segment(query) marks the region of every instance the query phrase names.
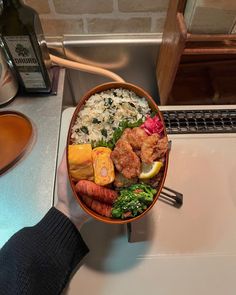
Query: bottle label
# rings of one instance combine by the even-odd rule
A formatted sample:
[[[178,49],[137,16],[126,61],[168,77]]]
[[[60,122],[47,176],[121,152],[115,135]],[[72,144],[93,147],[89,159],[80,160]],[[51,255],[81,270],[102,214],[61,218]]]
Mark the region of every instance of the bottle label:
[[[40,68],[40,66],[34,52],[29,36],[25,35],[23,36],[4,36],[5,41],[11,54],[15,64],[22,79],[26,88],[44,88],[46,87]]]

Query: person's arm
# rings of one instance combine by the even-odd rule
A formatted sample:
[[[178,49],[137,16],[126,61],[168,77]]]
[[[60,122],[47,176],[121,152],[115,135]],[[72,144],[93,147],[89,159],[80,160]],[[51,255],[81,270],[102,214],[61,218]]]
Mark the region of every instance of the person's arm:
[[[24,228],[11,237],[0,251],[0,292],[5,295],[20,294],[22,295],[27,294],[44,294],[51,295],[60,294],[64,288],[73,270],[88,251],[87,247],[78,231],[82,225],[88,218],[68,191],[68,185],[65,154],[58,170],[58,202],[55,207],[51,208],[39,223],[32,227]]]
[[[51,208],[42,220],[38,224],[33,227],[28,227],[21,230],[14,235],[3,247],[0,252],[0,283],[1,289],[0,293],[5,295],[20,294],[60,294],[68,280],[71,273],[75,267],[88,251],[88,249],[78,231],[71,221],[63,214],[55,208]]]

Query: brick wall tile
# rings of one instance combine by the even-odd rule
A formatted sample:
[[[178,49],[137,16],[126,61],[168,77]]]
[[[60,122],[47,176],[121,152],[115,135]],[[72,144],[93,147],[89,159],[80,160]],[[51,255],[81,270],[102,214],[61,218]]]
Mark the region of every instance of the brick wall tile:
[[[65,0],[53,0],[55,7],[55,9],[57,13],[70,14],[81,14],[100,13],[108,13],[113,11],[113,0]]]
[[[169,0],[118,0],[118,7],[121,12],[150,12],[163,11],[167,10],[168,6]]]
[[[88,32],[91,33],[133,33],[150,32],[151,28],[151,18],[146,18],[132,17],[134,18],[126,19],[102,18],[94,18],[88,19]]]
[[[64,34],[79,34],[83,33],[83,23],[82,19],[74,20],[76,19],[47,19],[41,18],[41,21],[45,36],[60,36]]]
[[[154,22],[153,31],[155,33],[161,33],[163,32],[166,18],[166,15],[164,15],[158,16],[158,14],[156,18],[154,18]]]

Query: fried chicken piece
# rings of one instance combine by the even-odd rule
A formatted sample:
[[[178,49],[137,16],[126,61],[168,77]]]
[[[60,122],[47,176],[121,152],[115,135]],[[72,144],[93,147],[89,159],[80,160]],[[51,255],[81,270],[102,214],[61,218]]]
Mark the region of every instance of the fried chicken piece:
[[[118,173],[115,174],[115,178],[114,183],[113,183],[115,187],[119,188],[123,187],[127,187],[138,182],[138,178],[133,178],[129,179],[124,177],[123,174],[122,174],[118,172]]]
[[[143,142],[148,136],[144,129],[139,127],[136,127],[132,129],[128,128],[126,128],[122,135],[121,139],[127,141],[132,147],[135,151],[141,149],[141,146]]]
[[[117,170],[121,173],[127,178],[130,179],[139,176],[141,169],[141,165],[140,160],[136,154],[134,152],[131,145],[126,141],[121,139],[120,138],[117,142],[115,147],[111,154],[111,158]]]
[[[141,180],[146,184],[147,184],[151,185],[153,188],[157,188],[160,183],[161,179],[162,181],[163,173],[161,172],[160,171],[157,175],[149,179],[145,179]]]
[[[142,162],[148,163],[152,163],[154,161],[159,159],[164,156],[168,149],[168,141],[166,136],[162,138],[157,134],[152,134],[146,138],[142,144],[141,149],[141,158]]]

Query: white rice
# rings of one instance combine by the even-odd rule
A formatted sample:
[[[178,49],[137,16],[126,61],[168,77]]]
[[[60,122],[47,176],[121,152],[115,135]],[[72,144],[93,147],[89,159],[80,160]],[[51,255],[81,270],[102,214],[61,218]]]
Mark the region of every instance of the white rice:
[[[90,143],[96,141],[103,140],[107,141],[111,139],[115,128],[119,127],[119,123],[126,120],[130,122],[135,122],[140,119],[144,120],[147,114],[150,114],[151,110],[148,105],[147,100],[138,96],[132,91],[121,88],[107,90],[93,95],[86,101],[86,102],[82,110],[78,114],[76,121],[72,129],[71,138],[74,144],[85,143]]]

